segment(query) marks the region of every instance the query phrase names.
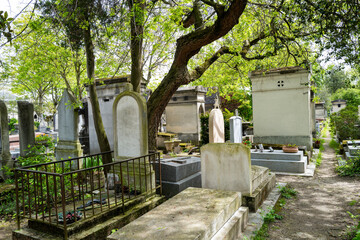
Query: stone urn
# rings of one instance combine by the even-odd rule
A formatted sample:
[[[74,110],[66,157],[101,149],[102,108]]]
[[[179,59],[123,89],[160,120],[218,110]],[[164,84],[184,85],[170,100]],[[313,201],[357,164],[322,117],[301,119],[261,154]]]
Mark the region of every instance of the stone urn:
[[[173,150],[174,145],[174,141],[164,141],[165,146],[167,151],[170,152],[174,151]]]
[[[298,148],[297,146],[293,146],[285,145],[281,147],[283,148],[282,149],[284,153],[296,153],[298,152]]]

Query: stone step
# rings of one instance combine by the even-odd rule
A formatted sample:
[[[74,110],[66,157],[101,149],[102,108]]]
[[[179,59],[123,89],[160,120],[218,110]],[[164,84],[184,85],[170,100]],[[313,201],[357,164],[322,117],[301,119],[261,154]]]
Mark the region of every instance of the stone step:
[[[276,178],[275,173],[268,172],[268,175],[264,176],[265,178],[258,187],[253,190],[252,194],[243,194],[242,197],[242,206],[247,207],[248,207],[250,212],[256,212],[261,205],[275,186],[276,184]]]
[[[253,150],[251,150],[251,159],[257,159],[272,160],[297,161],[301,161],[303,157],[303,151],[299,151],[296,153],[285,153],[281,150],[274,150],[274,152],[269,152],[269,150],[265,150],[262,152],[256,152]]]
[[[257,188],[266,178],[270,171],[268,168],[254,165],[252,165],[252,188],[253,190]]]
[[[282,160],[256,159],[251,159],[251,161],[252,165],[256,165],[266,167],[275,172],[279,172],[300,173],[304,173],[306,169],[307,163],[307,157],[303,157],[301,161],[286,161]]]
[[[193,240],[210,239],[216,234],[241,206],[241,193],[237,192],[208,189],[196,188],[191,187],[183,191],[151,211],[110,235],[107,239],[112,240],[120,239],[125,240],[148,239],[146,240],[171,239]]]
[[[224,225],[211,239],[212,240],[228,240],[239,239],[242,237],[242,233],[245,229],[246,226],[248,222],[249,210],[247,207],[240,207],[235,213]]]

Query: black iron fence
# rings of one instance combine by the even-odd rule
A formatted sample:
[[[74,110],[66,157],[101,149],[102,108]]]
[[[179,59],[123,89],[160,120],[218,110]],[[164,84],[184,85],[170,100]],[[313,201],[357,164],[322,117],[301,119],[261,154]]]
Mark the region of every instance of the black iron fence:
[[[103,164],[102,161],[104,155],[114,153],[112,152],[106,152],[98,154],[40,164],[15,169],[16,198],[16,205],[18,229],[20,229],[20,217],[32,219],[59,227],[63,230],[65,240],[68,236],[67,229],[70,224],[80,221],[116,207],[122,206],[124,213],[124,206],[127,201],[153,194],[156,192],[161,194],[161,181],[156,183],[154,171],[159,171],[159,177],[161,174],[160,153],[154,153],[134,158]],[[157,166],[155,170],[153,166]]]

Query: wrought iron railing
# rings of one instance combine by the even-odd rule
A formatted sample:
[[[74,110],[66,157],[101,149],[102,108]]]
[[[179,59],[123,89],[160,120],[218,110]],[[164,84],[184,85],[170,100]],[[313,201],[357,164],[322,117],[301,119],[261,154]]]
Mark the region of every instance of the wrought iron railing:
[[[67,227],[71,224],[95,216],[107,210],[114,208],[121,208],[124,213],[124,206],[127,201],[142,197],[148,196],[156,192],[161,195],[161,180],[156,182],[154,171],[159,171],[159,177],[161,174],[160,153],[154,153],[134,158],[102,164],[102,159],[105,154],[112,154],[112,152],[104,152],[104,153],[34,165],[15,169],[16,199],[16,205],[18,229],[20,229],[20,218],[23,217],[46,223],[61,228],[66,240],[68,237]],[[155,170],[153,166],[157,166]]]

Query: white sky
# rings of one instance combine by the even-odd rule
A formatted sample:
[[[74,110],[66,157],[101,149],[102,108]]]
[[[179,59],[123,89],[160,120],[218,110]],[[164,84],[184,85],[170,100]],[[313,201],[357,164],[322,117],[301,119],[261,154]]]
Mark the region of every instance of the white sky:
[[[13,17],[17,15],[27,4],[31,2],[33,3],[36,1],[34,0],[0,0],[0,11],[7,11],[10,17]]]

